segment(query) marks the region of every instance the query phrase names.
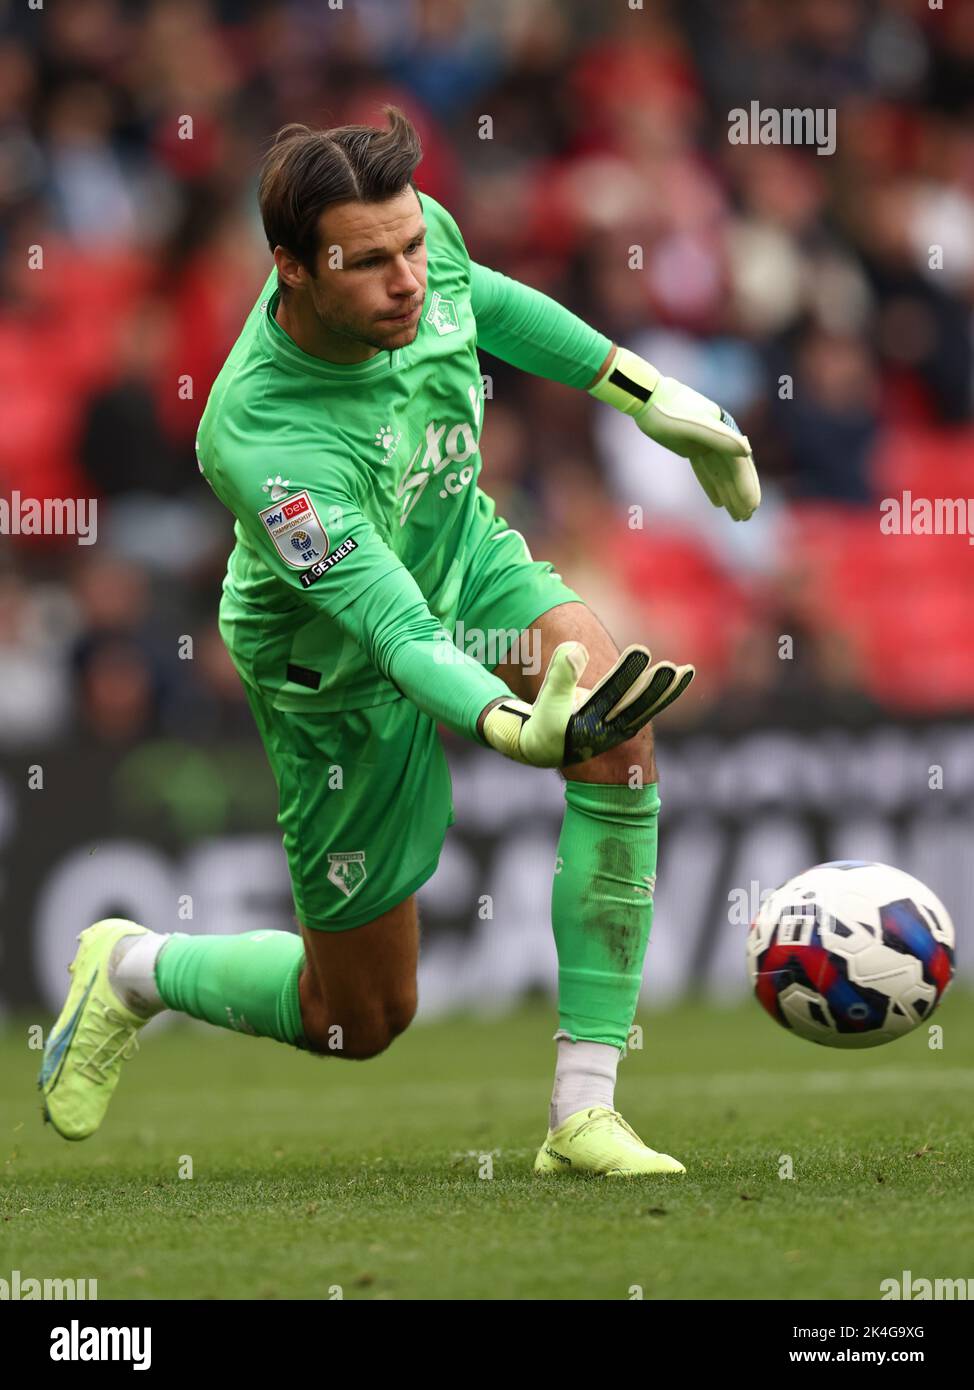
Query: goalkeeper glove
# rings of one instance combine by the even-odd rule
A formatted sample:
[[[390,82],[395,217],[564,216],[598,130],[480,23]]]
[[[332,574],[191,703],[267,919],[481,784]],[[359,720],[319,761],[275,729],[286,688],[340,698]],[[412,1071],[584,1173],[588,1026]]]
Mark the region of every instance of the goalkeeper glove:
[[[488,706],[482,717],[483,739],[496,750],[517,761],[540,767],[570,766],[600,755],[630,738],[683,692],[693,678],[694,667],[663,661],[651,665],[651,652],[639,645],[627,647],[604,678],[591,691],[577,685],[589,658],[586,648],[580,642],[565,642],[556,647],[534,704],[506,696]]]
[[[618,346],[607,373],[588,391],[593,396],[632,416],[643,433],[689,461],[700,484],[714,506],[724,507],[735,521],[747,520],[761,502],[761,492],[747,437],[742,434],[731,416],[714,402],[672,378],[662,376],[656,368],[627,349]]]

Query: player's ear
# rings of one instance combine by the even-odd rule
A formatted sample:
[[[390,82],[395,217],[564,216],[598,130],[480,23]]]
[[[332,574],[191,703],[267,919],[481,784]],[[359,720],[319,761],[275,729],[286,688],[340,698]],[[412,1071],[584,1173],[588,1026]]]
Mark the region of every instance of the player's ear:
[[[290,288],[301,289],[305,287],[308,276],[306,269],[296,257],[284,247],[278,245],[274,250],[273,256],[280,280]]]

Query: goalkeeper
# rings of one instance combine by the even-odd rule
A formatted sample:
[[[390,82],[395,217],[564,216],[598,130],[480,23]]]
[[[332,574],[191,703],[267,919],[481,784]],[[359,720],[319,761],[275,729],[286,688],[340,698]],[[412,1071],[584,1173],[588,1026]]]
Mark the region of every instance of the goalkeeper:
[[[484,401],[477,345],[522,369],[587,391],[689,462],[712,503],[744,521],[761,500],[748,442],[723,410],[610,340],[541,293],[471,261],[455,220],[412,182],[421,147],[407,117],[390,106],[387,129],[285,127],[267,156],[258,190],[263,223],[275,264],[209,396],[196,443],[200,472],[237,520],[220,609],[221,632],[240,675],[279,788],[279,813],[300,933],[261,931],[230,935],[167,934],[116,918],[84,930],[65,1007],[48,1039],[40,1080],[46,1116],[65,1138],[82,1139],[98,1127],[140,1026],[163,1008],[324,1055],[360,1059],[380,1053],[414,1016],[419,935],[415,893],[434,872],[454,807],[438,722],[519,762],[562,770],[566,805],[553,885],[552,924],[559,965],[557,1055],[547,1134],[534,1165],[537,1173],[683,1173],[683,1164],[643,1143],[614,1107],[615,1073],[635,1012],[653,913],[659,803],[650,720],[685,690],[694,672],[634,645],[622,653],[582,599],[506,525],[478,484]],[[466,632],[524,634],[540,641],[543,678],[521,667],[514,641],[492,671],[451,643],[458,621]]]

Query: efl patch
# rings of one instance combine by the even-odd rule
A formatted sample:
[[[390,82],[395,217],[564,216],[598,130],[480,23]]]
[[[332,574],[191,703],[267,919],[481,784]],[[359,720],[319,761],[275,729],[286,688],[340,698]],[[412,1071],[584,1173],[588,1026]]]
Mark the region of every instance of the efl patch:
[[[300,576],[300,583],[307,588],[313,584],[357,547],[357,542],[349,536],[338,547],[322,559],[316,562]]]
[[[274,504],[260,511],[259,516],[283,560],[292,568],[305,569],[323,559],[328,553],[328,539],[307,491],[303,490],[286,500]]]

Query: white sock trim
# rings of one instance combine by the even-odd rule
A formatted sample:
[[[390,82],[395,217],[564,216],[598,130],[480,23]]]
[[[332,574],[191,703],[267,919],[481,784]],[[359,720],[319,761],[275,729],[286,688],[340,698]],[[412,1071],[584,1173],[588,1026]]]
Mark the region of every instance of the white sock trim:
[[[109,982],[122,1003],[134,1012],[147,1016],[155,1015],[166,1007],[158,991],[155,980],[155,966],[159,953],[169,939],[169,935],[149,932],[124,936],[115,944],[108,968]]]
[[[620,1050],[612,1045],[587,1041],[573,1042],[561,1033],[557,1038],[557,1061],[549,1114],[549,1128],[554,1131],[571,1116],[579,1111],[596,1106],[603,1106],[614,1110],[614,1093]]]

